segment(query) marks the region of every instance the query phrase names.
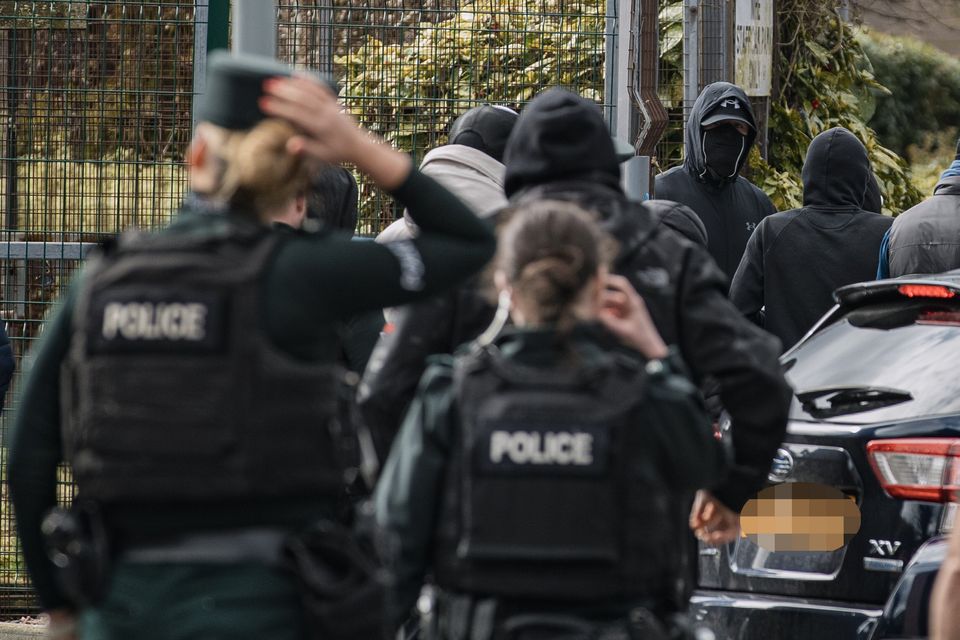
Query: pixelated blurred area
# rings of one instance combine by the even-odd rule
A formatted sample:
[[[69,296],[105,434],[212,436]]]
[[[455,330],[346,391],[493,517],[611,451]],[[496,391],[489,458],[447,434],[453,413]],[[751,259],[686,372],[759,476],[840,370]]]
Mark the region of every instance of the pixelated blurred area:
[[[741,533],[766,551],[800,551],[823,552],[836,550],[847,544],[859,530],[861,522],[861,514],[854,500],[833,487],[811,483],[787,483],[766,488],[745,505],[741,513]]]

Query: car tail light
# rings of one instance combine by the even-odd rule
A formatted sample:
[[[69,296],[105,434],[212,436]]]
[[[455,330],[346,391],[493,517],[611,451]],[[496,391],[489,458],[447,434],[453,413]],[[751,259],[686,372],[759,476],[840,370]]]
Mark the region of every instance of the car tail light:
[[[891,497],[904,499],[934,502],[950,502],[960,485],[960,438],[906,438],[872,441],[867,444],[868,458],[883,488]]]
[[[954,311],[944,311],[932,310],[923,312],[916,320],[916,324],[921,325],[954,326],[960,326],[960,312]]]
[[[907,297],[912,298],[916,297],[921,298],[952,298],[956,296],[956,292],[950,288],[940,285],[928,285],[913,284],[909,285],[902,285],[898,287],[899,293]]]
[[[945,505],[941,518],[939,530],[940,534],[946,534],[953,531],[956,519],[957,511],[959,505],[955,502]]]

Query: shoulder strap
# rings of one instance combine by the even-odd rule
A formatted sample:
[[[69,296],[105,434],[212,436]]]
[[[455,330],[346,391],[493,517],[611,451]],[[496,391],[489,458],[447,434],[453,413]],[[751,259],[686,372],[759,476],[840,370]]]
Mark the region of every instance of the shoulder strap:
[[[499,380],[513,387],[528,388],[549,388],[561,391],[577,390],[591,388],[607,377],[616,363],[616,358],[611,356],[588,366],[570,367],[537,367],[521,364],[506,358],[496,344],[479,345],[475,344],[471,352],[458,358],[460,376],[465,376],[482,369],[490,369]]]
[[[118,238],[113,252],[124,253],[133,251],[140,252],[173,252],[190,251],[212,247],[227,241],[246,246],[250,246],[269,239],[274,243],[279,242],[280,234],[272,233],[269,228],[246,220],[232,220],[225,217],[222,221],[198,233],[185,232],[181,233],[175,232],[160,233],[137,228],[125,230]]]

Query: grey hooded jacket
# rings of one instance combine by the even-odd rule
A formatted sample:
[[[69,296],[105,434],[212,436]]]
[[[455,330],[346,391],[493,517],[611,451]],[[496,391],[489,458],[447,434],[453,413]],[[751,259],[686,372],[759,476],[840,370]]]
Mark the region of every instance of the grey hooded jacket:
[[[893,223],[888,246],[889,272],[890,278],[911,274],[935,274],[960,268],[960,177],[946,177],[937,184],[933,196],[901,214]]]
[[[488,217],[505,206],[508,202],[504,190],[504,165],[482,151],[464,145],[452,144],[436,148],[427,153],[420,166],[420,171],[432,178],[451,191],[480,217]],[[416,235],[416,226],[405,212],[403,218],[389,225],[377,238],[378,242],[383,243],[410,238]]]

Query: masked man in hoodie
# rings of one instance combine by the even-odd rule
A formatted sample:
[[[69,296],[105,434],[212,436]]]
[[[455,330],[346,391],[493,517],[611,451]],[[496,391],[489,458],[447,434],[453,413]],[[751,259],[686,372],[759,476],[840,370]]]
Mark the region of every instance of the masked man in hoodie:
[[[785,432],[790,392],[779,367],[779,342],[747,321],[727,299],[725,277],[704,249],[674,232],[642,204],[629,201],[620,187],[620,170],[614,147],[597,104],[562,89],[552,89],[540,94],[525,109],[507,145],[505,190],[513,205],[539,199],[571,201],[597,213],[603,229],[619,242],[619,254],[612,267],[627,278],[643,298],[665,343],[677,345],[697,382],[715,381],[721,400],[733,419],[734,468],[724,482],[702,500],[692,523],[701,538],[712,543],[729,539],[737,532],[737,511],[764,483],[773,456]],[[463,342],[476,338],[493,319],[496,311],[480,282],[475,280],[456,293],[410,309],[397,326],[396,333],[380,340],[360,388],[361,406],[371,401],[393,408],[393,415],[366,416],[370,427],[387,443],[392,437],[431,354],[449,353]]]
[[[750,235],[763,218],[775,212],[775,207],[762,191],[739,174],[756,139],[756,121],[751,104],[744,91],[735,85],[723,81],[706,86],[690,111],[685,134],[685,159],[683,164],[655,177],[655,197],[685,204],[697,213],[706,227],[709,251],[729,280],[736,270]]]
[[[891,218],[865,210],[874,178],[865,147],[851,132],[843,128],[834,128],[816,136],[809,146],[802,172],[804,206],[799,209],[778,213],[763,220],[751,238],[731,286],[730,296],[735,305],[748,317],[778,337],[786,348],[795,344],[833,304],[833,293],[838,287],[875,278],[881,241],[892,222]]]
[[[960,140],[958,140],[956,158],[941,176],[932,197],[904,212],[894,220],[888,236],[886,256],[888,267],[887,277],[898,277],[911,274],[935,274],[960,268],[960,177]]]

